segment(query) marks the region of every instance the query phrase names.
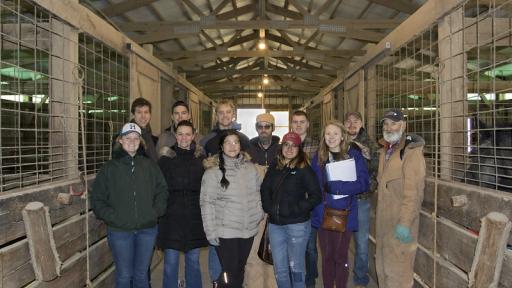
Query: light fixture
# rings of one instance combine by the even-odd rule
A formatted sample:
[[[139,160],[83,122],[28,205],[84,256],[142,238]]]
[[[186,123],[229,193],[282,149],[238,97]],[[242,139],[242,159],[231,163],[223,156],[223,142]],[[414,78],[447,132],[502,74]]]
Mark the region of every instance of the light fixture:
[[[257,95],[260,99],[261,98],[263,97],[263,93],[262,92],[258,92]]]
[[[264,75],[263,81],[262,81],[264,85],[268,85],[269,83],[269,78],[265,76]]]
[[[258,49],[263,50],[267,48],[267,47],[266,43],[264,39],[261,39],[258,44]]]

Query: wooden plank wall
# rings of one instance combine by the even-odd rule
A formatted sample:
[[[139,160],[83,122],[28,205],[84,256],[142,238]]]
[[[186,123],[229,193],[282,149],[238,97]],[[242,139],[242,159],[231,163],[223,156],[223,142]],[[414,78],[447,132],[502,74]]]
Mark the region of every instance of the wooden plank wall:
[[[436,180],[431,178],[426,180],[425,196],[420,217],[419,247],[415,263],[415,272],[417,276],[416,287],[422,287],[421,282],[429,287],[448,288],[468,286],[468,276],[473,260],[478,238],[478,232],[480,228],[480,219],[492,211],[503,213],[512,220],[512,194],[478,187],[461,183],[455,183],[437,180],[437,218],[433,216],[435,201],[435,190]],[[506,250],[499,283],[499,288],[512,287],[512,250]],[[375,208],[371,214],[371,228],[370,255],[375,255]],[[464,207],[452,207],[451,197],[465,195],[468,201]],[[370,259],[370,274],[376,280],[374,256]],[[436,260],[435,283],[434,287],[434,258]],[[376,199],[373,199],[372,207],[376,207]],[[509,245],[512,244],[512,236],[509,240]]]
[[[0,288],[35,287],[83,287],[86,282],[86,220],[89,219],[89,236],[90,252],[91,270],[91,280],[99,275],[109,283],[109,275],[112,271],[112,258],[106,240],[106,225],[101,221],[97,220],[92,212],[85,214],[85,200],[77,196],[72,196],[72,201],[70,205],[60,204],[57,200],[57,194],[62,193],[68,193],[71,185],[80,185],[79,180],[74,181],[64,181],[57,184],[48,184],[43,187],[35,187],[19,193],[13,193],[0,196]],[[35,277],[30,258],[28,243],[26,237],[21,212],[25,205],[33,201],[40,201],[49,207],[55,242],[58,254],[63,263],[61,276],[52,281],[46,282],[35,281]],[[100,285],[97,287],[113,287],[109,284],[105,286]],[[102,275],[103,271],[111,272],[106,275]],[[92,177],[88,182],[92,183]]]

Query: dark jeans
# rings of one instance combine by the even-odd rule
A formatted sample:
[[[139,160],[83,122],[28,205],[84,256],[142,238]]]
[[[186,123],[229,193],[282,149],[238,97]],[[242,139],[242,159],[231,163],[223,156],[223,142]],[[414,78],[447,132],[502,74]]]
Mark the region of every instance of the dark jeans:
[[[151,228],[132,231],[118,231],[108,228],[107,237],[108,243],[111,250],[115,266],[115,276],[116,288],[149,288],[148,270],[157,233],[157,226]]]
[[[318,259],[317,242],[317,229],[311,226],[310,236],[307,244],[306,251],[306,259],[305,263],[306,269],[306,278],[305,276],[306,287],[315,287],[316,278],[318,277],[318,267],[317,263]]]
[[[343,288],[347,287],[347,283],[349,271],[348,258],[348,251],[350,239],[352,232],[348,231],[342,233],[325,230],[321,228],[318,231],[321,251],[322,255],[322,277],[323,275],[324,288],[333,288],[335,283],[337,288]]]
[[[245,267],[253,243],[254,237],[249,238],[220,238],[219,241],[220,245],[215,248],[221,264],[223,273],[222,272],[217,282],[219,283],[219,287],[234,288],[242,288],[244,279]],[[227,282],[223,278],[227,278]]]
[[[190,250],[185,253],[185,282],[187,288],[202,288],[202,281],[200,265],[200,248],[196,248],[191,250]],[[180,255],[182,252],[172,249],[165,249],[163,283],[162,287],[167,288],[178,288],[179,286],[178,274],[179,274]]]
[[[370,199],[358,199],[358,224],[359,228],[357,232],[354,232],[355,247],[354,274],[354,279],[353,277],[354,284],[358,285],[367,286],[369,282],[368,269],[369,271],[369,254],[368,250],[369,230],[369,226],[370,222],[369,218],[370,208]]]

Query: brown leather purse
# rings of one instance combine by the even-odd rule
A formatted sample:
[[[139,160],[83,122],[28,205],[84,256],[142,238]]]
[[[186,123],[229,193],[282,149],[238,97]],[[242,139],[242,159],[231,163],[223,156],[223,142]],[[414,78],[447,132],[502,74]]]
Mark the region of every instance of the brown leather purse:
[[[340,232],[345,232],[348,220],[348,216],[351,210],[347,209],[338,209],[327,207],[324,203],[324,208],[323,219],[321,227],[322,229],[331,231]]]
[[[323,200],[324,210],[323,214],[323,218],[321,226],[322,229],[337,232],[345,232],[348,221],[348,216],[350,212],[350,209],[338,209],[327,207],[326,194],[328,190],[327,182],[325,176],[325,165],[322,170],[322,176],[324,184]],[[352,199],[351,195],[350,198],[349,208],[351,207]]]

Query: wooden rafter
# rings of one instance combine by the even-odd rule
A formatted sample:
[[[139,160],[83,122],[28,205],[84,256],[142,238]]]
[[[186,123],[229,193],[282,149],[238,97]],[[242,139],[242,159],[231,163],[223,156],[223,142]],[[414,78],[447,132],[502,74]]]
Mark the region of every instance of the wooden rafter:
[[[332,57],[341,57],[362,56],[365,54],[365,50],[353,49],[327,50],[299,49],[295,49],[293,50],[236,50],[232,51],[224,50],[214,50],[192,51],[182,51],[162,52],[156,55],[159,57],[166,59],[177,59],[185,57],[189,58],[236,57],[250,58],[255,57],[310,57],[314,58],[323,57],[327,58]]]
[[[294,6],[301,14],[301,15],[305,16],[310,15],[310,14],[306,8],[305,8],[299,3],[295,0],[288,0],[288,2]]]
[[[370,2],[384,6],[407,14],[412,14],[420,7],[415,4],[409,1],[403,0],[369,0]]]
[[[247,20],[243,21],[227,20],[216,20],[209,23],[204,23],[200,21],[161,21],[139,22],[122,23],[118,24],[119,28],[125,32],[154,32],[165,31],[174,32],[183,30],[187,27],[196,26],[200,29],[281,29],[317,29],[329,26],[347,29],[355,29],[359,30],[374,29],[388,29],[396,27],[402,22],[400,20],[392,19],[322,19],[317,23],[308,23],[303,20]]]
[[[244,69],[234,69],[226,70],[204,69],[197,71],[191,70],[184,70],[187,75],[191,77],[198,75],[206,75],[216,77],[224,77],[236,75],[286,75],[294,75],[298,76],[303,75],[317,74],[336,75],[338,70],[318,69],[311,69],[307,70],[297,69],[283,69],[275,70],[277,69],[259,70],[252,70],[249,68]]]
[[[101,10],[104,15],[108,17],[112,17],[124,14],[125,13],[148,5],[152,3],[158,1],[156,0],[128,0],[109,6],[102,10]]]
[[[214,15],[215,15],[219,14],[222,9],[228,4],[230,3],[230,0],[223,0],[222,2],[218,4],[216,8],[213,10],[211,14]]]
[[[236,8],[233,9],[224,13],[219,14],[216,16],[216,20],[227,20],[231,19],[236,18],[245,14],[251,13],[255,11],[256,5],[254,4],[249,4],[244,6]]]
[[[291,19],[302,19],[303,17],[304,16],[300,13],[292,10],[287,9],[286,7],[282,7],[272,4],[268,3],[267,6],[267,12],[268,12]],[[285,5],[287,5],[287,1],[285,1]]]

